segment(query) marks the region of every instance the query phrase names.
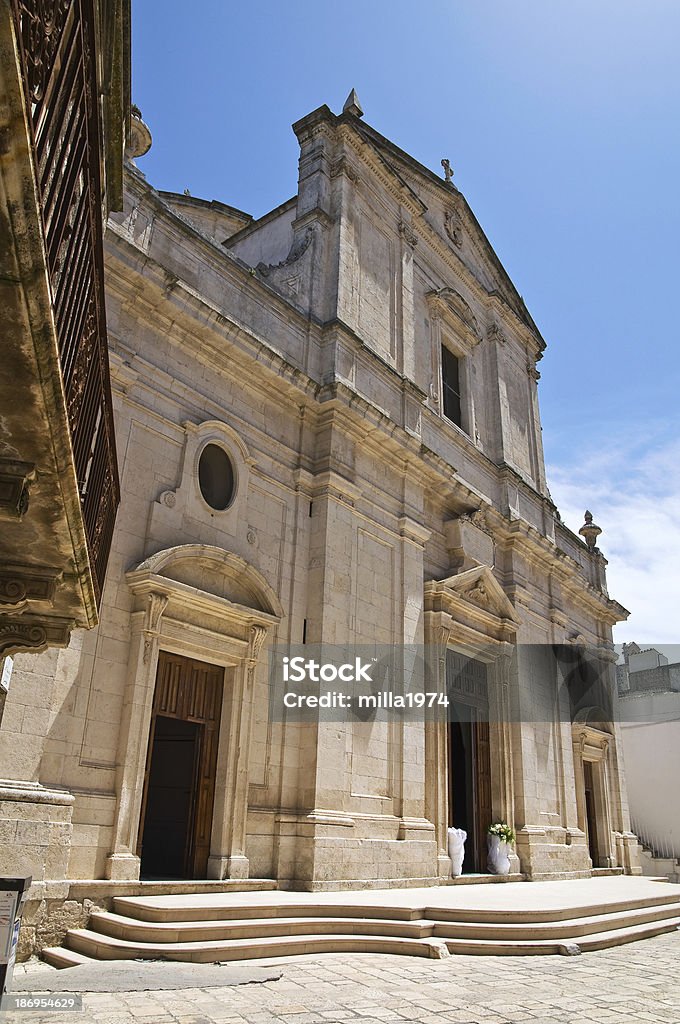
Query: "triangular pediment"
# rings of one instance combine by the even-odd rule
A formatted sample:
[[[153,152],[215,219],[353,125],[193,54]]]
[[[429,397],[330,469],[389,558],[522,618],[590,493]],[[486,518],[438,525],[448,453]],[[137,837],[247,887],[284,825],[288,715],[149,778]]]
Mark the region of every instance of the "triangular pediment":
[[[445,601],[448,594],[453,600],[457,598],[499,619],[510,620],[519,626],[521,621],[513,605],[488,566],[478,566],[440,581],[430,581],[424,588],[431,598],[438,594]]]
[[[463,235],[467,235],[474,246],[476,255],[474,272],[487,293],[498,298],[535,337],[540,349],[544,347],[544,342],[525,304],[462,193],[364,122],[352,119],[352,128],[365,145],[362,157],[368,163],[371,150],[385,172],[392,176],[397,187],[403,194],[408,193],[418,212],[441,238],[443,244],[460,254]]]

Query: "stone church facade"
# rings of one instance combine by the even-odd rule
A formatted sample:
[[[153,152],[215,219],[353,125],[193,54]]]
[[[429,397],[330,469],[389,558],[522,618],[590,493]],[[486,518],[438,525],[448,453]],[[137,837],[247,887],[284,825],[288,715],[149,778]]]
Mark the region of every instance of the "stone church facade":
[[[73,633],[69,648],[16,658],[0,730],[2,872],[28,871],[54,895],[63,880],[212,879],[274,878],[281,887],[308,889],[442,883],[450,876],[446,829],[460,824],[470,832],[468,871],[485,871],[484,834],[491,821],[506,820],[518,831],[511,869],[533,878],[586,876],[594,867],[639,872],[628,813],[617,728],[587,703],[564,708],[570,699],[543,650],[597,650],[613,680],[612,626],[627,613],[606,594],[604,557],[562,525],[546,486],[537,390],[543,339],[460,192],[369,127],[353,99],[339,117],[323,106],[293,125],[300,145],[298,193],[258,220],[223,204],[155,191],[133,165],[127,172],[124,213],[111,216],[105,252],[110,361],[122,496],[97,630]],[[273,721],[268,714],[267,652],[272,643],[423,645],[437,652],[434,685],[445,693],[451,657],[464,656],[478,667],[479,692],[460,699],[473,708],[465,724],[408,720]],[[521,714],[522,695],[529,693],[533,713]]]

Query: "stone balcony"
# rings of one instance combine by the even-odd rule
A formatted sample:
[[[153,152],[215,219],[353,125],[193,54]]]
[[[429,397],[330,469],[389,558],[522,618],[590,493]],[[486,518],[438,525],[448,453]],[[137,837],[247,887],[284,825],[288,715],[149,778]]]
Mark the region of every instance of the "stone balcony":
[[[108,18],[108,4],[88,0],[5,0],[0,6],[0,311],[3,350],[0,385],[0,655],[67,644],[71,628],[95,626],[119,497],[104,307],[102,231],[106,209],[115,198],[116,168],[122,165],[126,53],[124,3]],[[98,68],[108,65],[113,76],[115,100],[102,101]],[[120,160],[111,159],[111,151],[120,149]],[[103,194],[109,178],[111,195]]]

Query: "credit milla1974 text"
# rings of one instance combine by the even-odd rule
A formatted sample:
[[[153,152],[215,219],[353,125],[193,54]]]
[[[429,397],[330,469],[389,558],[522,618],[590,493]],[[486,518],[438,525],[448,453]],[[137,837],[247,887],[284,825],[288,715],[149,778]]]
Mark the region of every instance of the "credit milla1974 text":
[[[288,691],[284,694],[283,703],[286,708],[336,708],[347,709],[355,706],[364,710],[431,708],[438,706],[449,707],[449,700],[447,694],[435,692],[420,692],[401,694],[385,691],[378,693],[357,695],[356,699],[343,691],[328,691],[318,694],[302,694]]]

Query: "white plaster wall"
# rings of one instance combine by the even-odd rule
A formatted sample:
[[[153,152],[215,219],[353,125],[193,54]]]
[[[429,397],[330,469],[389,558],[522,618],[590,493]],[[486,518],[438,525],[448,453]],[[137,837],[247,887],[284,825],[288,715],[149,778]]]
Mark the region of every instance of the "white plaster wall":
[[[633,694],[620,698],[622,745],[631,818],[643,837],[655,844],[662,855],[680,857],[680,693],[651,693],[647,694]]]

